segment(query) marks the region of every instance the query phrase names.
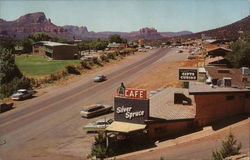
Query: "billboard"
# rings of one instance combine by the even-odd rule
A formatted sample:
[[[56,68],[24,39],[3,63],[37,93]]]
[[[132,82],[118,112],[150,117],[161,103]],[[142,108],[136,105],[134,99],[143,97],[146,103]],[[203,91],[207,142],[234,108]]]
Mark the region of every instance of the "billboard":
[[[114,120],[117,121],[132,123],[144,124],[144,120],[147,120],[149,116],[149,99],[135,99],[120,97],[115,97],[114,102]]]
[[[187,80],[185,81],[193,80],[197,80],[197,72],[198,74],[197,69],[179,69],[179,80]]]

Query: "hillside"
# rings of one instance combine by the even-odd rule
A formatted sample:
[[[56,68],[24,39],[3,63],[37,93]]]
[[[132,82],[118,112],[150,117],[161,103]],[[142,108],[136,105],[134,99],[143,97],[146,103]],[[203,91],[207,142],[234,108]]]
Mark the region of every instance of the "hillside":
[[[209,37],[220,39],[236,39],[240,36],[240,32],[238,31],[242,31],[245,32],[250,31],[250,16],[248,16],[238,21],[228,25],[214,29],[209,30],[196,33],[182,36],[177,36],[171,39],[174,39],[172,40],[182,39],[186,39],[190,38],[192,39],[201,38],[202,33],[203,34]]]

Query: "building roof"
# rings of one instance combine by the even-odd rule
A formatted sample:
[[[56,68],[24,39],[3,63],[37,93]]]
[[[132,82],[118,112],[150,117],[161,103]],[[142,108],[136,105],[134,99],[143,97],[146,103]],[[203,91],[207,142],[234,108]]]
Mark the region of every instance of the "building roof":
[[[228,77],[232,78],[232,86],[243,86],[250,85],[250,75],[248,75],[244,76],[248,78],[248,82],[242,82],[242,79],[243,75],[242,74],[240,70],[241,69],[233,68],[228,68],[214,67],[212,66],[208,67],[209,66],[205,67],[206,71],[207,71],[209,76],[213,79],[223,79],[224,77]]]
[[[225,53],[232,52],[232,51],[233,50],[229,49],[222,47],[215,47],[217,48],[209,49],[207,51],[207,55],[210,56],[224,56],[227,54]]]
[[[219,61],[225,59],[224,57],[220,56],[212,58],[209,59],[206,59],[206,62],[209,63],[214,63]]]
[[[226,47],[215,47],[217,48],[209,49],[206,51],[209,52],[220,50],[223,50],[227,52],[232,52],[232,50],[230,49],[224,48]]]
[[[143,124],[140,124],[130,123],[126,122],[115,121],[105,129],[108,131],[112,131],[119,132],[127,133],[135,131],[142,130],[147,126]]]
[[[195,111],[194,106],[182,105],[178,105],[174,104],[174,93],[177,92],[184,92],[184,94],[188,96],[188,91],[187,89],[177,88],[166,88],[150,97],[150,113],[149,111],[150,117],[151,117],[163,119],[168,120],[173,120],[190,119],[194,119],[195,115]],[[190,97],[191,99],[193,98],[191,97]]]
[[[213,87],[204,83],[198,82],[189,82],[189,94],[193,95],[198,94],[203,94],[220,93],[235,93],[250,92],[250,90],[248,89],[244,89],[228,87],[218,87],[213,86]]]
[[[54,46],[73,46],[68,44],[55,42],[47,41],[40,41],[33,44],[43,44],[44,45],[53,47]]]

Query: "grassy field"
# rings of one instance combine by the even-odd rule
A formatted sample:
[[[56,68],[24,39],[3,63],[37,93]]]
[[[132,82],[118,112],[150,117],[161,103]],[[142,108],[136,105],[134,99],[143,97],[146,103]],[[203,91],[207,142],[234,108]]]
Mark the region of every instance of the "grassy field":
[[[16,63],[23,74],[29,77],[41,77],[56,72],[63,70],[65,66],[73,64],[79,64],[80,61],[78,60],[48,60],[48,58],[41,56],[28,55],[28,56],[25,55],[15,56]]]

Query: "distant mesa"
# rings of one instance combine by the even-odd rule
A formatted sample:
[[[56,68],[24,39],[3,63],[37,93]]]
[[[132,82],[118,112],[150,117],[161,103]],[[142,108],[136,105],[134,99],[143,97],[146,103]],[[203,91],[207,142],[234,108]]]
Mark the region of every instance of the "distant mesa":
[[[43,12],[38,12],[36,13],[32,13],[22,16],[16,20],[12,21],[7,21],[3,19],[0,19],[0,36],[8,36],[13,38],[18,39],[22,38],[34,33],[39,32],[44,32],[48,33],[53,36],[57,37],[66,38],[69,40],[77,39],[88,40],[94,39],[96,38],[107,39],[109,35],[115,34],[119,34],[123,38],[130,40],[134,40],[143,39],[153,40],[165,38],[170,38],[175,37],[172,39],[184,38],[182,39],[189,38],[200,38],[201,34],[205,34],[209,36],[216,37],[234,37],[239,34],[239,30],[246,31],[250,31],[250,16],[243,19],[230,25],[229,25],[215,29],[197,33],[193,33],[189,31],[173,32],[159,32],[154,28],[142,28],[137,31],[131,32],[89,32],[86,26],[82,26],[80,27],[72,25],[58,26],[52,23],[52,22],[48,17],[47,19]]]

